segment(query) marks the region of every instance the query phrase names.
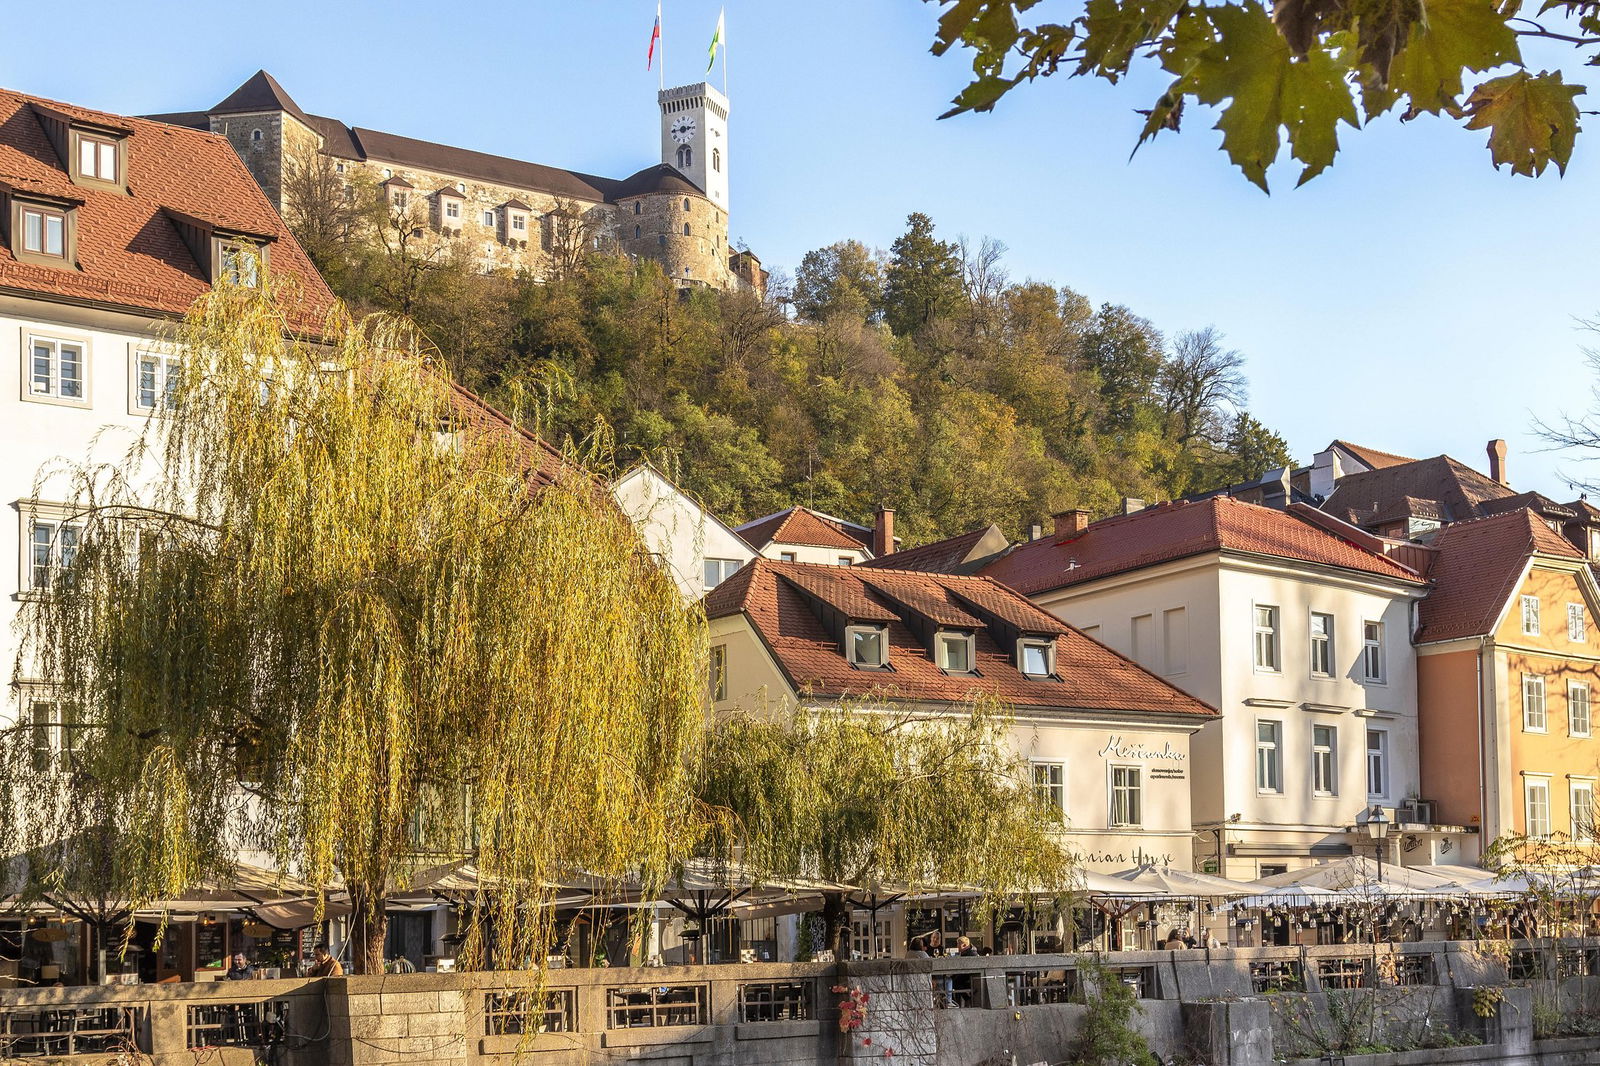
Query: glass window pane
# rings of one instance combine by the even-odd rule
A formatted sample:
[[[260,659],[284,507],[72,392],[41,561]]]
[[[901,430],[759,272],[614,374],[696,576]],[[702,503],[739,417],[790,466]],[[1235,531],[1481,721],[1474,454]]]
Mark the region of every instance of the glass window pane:
[[[80,150],[79,167],[81,174],[93,177],[97,172],[96,161],[96,145],[92,140],[85,138],[80,140],[79,145]]]
[[[150,409],[155,407],[157,390],[156,379],[157,375],[155,358],[143,355],[138,361],[137,404],[142,408]]]
[[[53,350],[48,345],[34,344],[33,352],[32,391],[36,394],[47,394],[51,393]]]
[[[109,143],[103,143],[99,145],[100,153],[100,176],[106,180],[116,180],[116,145]]]
[[[43,214],[33,211],[23,211],[24,231],[24,250],[36,252],[43,252]]]
[[[67,398],[81,398],[83,394],[83,353],[81,348],[75,345],[61,344],[59,348],[59,371],[60,395]]]
[[[64,219],[58,215],[45,215],[46,228],[45,253],[54,256],[64,255]]]

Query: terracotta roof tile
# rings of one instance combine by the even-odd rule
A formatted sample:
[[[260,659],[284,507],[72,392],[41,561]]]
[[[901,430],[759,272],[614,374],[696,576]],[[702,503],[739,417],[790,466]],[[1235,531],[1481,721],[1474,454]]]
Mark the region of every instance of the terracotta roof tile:
[[[1083,710],[1155,715],[1199,722],[1216,717],[1213,709],[1055,618],[1000,584],[985,578],[775,562],[759,558],[722,583],[703,602],[710,619],[744,613],[795,689],[824,699],[869,697],[917,702],[952,703],[983,697],[995,697],[1019,713],[1062,713]],[[904,607],[888,623],[890,671],[866,671],[853,668],[801,588],[814,587],[842,597],[842,587],[854,584],[853,596],[868,600],[875,595],[872,585],[894,590],[897,599],[912,599],[909,589],[916,588],[918,602],[980,605],[1025,621],[1028,631],[1056,634],[1057,679],[1033,681],[1015,669],[1011,649],[999,647],[991,627],[975,628],[976,675],[950,675],[939,669],[906,620],[916,613]]]
[[[1482,516],[1485,502],[1518,495],[1509,488],[1448,456],[1441,456],[1350,474],[1341,478],[1323,505],[1324,510],[1356,525],[1365,525],[1396,520],[1405,516],[1405,497],[1423,501],[1447,523]]]
[[[1517,591],[1525,562],[1536,553],[1577,560],[1585,556],[1528,508],[1479,519],[1459,522],[1443,527],[1432,544],[1437,554],[1429,575],[1435,588],[1421,603],[1416,643],[1426,643],[1490,634],[1510,597]]]
[[[743,539],[759,552],[770,543],[784,543],[860,551],[868,546],[864,535],[854,533],[841,521],[800,506],[748,522],[735,529]]]
[[[502,435],[513,442],[524,454],[529,473],[538,484],[550,484],[564,471],[578,471],[560,452],[535,434],[513,422],[510,418],[464,387],[451,383],[451,398],[455,417],[462,426],[470,427],[474,432]]]
[[[211,288],[206,273],[182,239],[168,213],[179,212],[228,229],[272,238],[268,257],[273,273],[292,275],[298,282],[297,305],[284,311],[293,327],[308,331],[320,327],[335,298],[226,140],[211,134],[149,120],[110,115],[0,89],[0,183],[69,195],[83,203],[77,210],[77,270],[19,263],[6,246],[0,246],[0,289],[49,298],[97,303],[167,315],[180,315]],[[127,135],[126,171],[128,192],[72,184],[34,105],[86,122],[121,126],[133,131]]]
[[[1332,444],[1345,450],[1374,470],[1414,462],[1411,458],[1358,445],[1342,440],[1335,440]]]
[[[1199,501],[1169,503],[1090,524],[1084,532],[1063,538],[1049,537],[1025,544],[979,571],[1029,595],[1192,556],[1226,550],[1360,571],[1393,580],[1418,582],[1417,574],[1383,555],[1342,538],[1290,512],[1253,505],[1223,496]]]

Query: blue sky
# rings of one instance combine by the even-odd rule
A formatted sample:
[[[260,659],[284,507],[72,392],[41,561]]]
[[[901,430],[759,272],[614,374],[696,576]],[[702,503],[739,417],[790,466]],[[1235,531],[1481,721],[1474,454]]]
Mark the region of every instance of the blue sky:
[[[1600,246],[1600,141],[1581,141],[1565,178],[1522,179],[1491,169],[1482,136],[1430,118],[1346,132],[1338,163],[1306,188],[1294,190],[1295,169],[1279,166],[1268,198],[1225,163],[1210,116],[1194,108],[1181,136],[1164,136],[1129,159],[1143,108],[1160,92],[1160,77],[1135,77],[1118,86],[1059,78],[1013,95],[994,114],[935,121],[969,69],[964,58],[928,55],[936,9],[917,0],[734,0],[728,4],[732,237],[744,240],[771,266],[792,270],[806,250],[849,236],[886,248],[912,210],[931,214],[943,235],[994,236],[1008,244],[1011,275],[1068,284],[1093,300],[1125,303],[1169,333],[1214,323],[1247,356],[1254,411],[1288,438],[1301,462],[1336,436],[1415,457],[1446,452],[1482,470],[1486,439],[1508,438],[1512,484],[1571,498],[1560,473],[1580,470],[1568,459],[1537,451],[1531,418],[1581,410],[1590,402],[1578,319],[1600,316],[1594,253]],[[643,69],[654,0],[470,0],[461,4],[278,1],[270,5],[209,5],[148,0],[74,6],[73,63],[45,50],[13,50],[0,85],[121,113],[198,109],[216,102],[259,68],[270,70],[305,109],[359,125],[617,177],[656,160],[655,74]],[[715,0],[666,0],[668,83],[699,80],[720,3]],[[59,31],[59,11],[27,4],[6,14],[14,39],[45,39]],[[1553,49],[1535,60],[1571,66],[1570,57]]]

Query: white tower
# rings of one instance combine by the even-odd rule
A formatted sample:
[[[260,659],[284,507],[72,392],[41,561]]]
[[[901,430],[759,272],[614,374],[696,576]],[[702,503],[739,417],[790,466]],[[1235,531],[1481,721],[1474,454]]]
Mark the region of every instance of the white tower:
[[[727,123],[729,103],[726,97],[708,84],[703,82],[660,91],[662,161],[682,173],[705,193],[712,203],[727,212],[729,204]]]

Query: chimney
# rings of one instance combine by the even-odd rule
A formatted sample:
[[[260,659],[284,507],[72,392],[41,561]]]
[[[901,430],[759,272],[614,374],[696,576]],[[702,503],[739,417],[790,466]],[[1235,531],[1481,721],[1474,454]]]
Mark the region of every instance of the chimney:
[[[1489,462],[1489,478],[1509,488],[1506,463],[1508,451],[1506,442],[1502,439],[1493,439],[1488,442],[1487,447]]]
[[[894,529],[894,510],[886,507],[880,506],[875,513],[871,539],[871,548],[874,558],[881,558],[892,554],[895,546]]]
[[[1054,521],[1054,532],[1057,537],[1061,537],[1082,532],[1088,527],[1090,520],[1090,512],[1083,509],[1076,509],[1058,513],[1052,516]]]
[[[1028,539],[1030,542],[1040,540],[1043,536],[1043,528],[1041,524],[1037,523],[1032,523],[1029,528],[1029,534]]]
[[[1140,498],[1135,498],[1123,497],[1121,503],[1121,513],[1124,515],[1130,515],[1135,513],[1144,509],[1146,505],[1144,500]]]

